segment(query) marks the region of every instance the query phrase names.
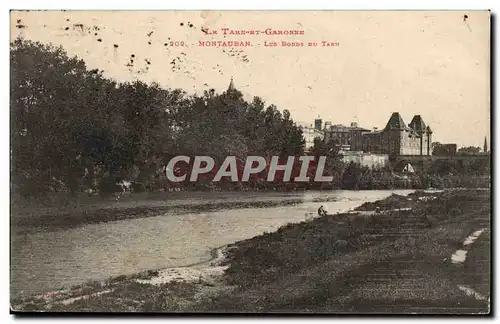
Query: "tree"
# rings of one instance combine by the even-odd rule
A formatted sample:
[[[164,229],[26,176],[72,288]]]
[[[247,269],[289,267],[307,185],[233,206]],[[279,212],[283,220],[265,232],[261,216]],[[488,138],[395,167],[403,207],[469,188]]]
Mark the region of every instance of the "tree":
[[[53,180],[60,179],[64,181],[71,191],[75,192],[84,173],[84,164],[86,159],[82,157],[81,147],[77,142],[76,131],[99,120],[99,115],[89,111],[85,98],[95,98],[92,93],[106,88],[103,84],[94,85],[103,81],[98,71],[88,71],[83,61],[76,58],[69,58],[61,47],[57,48],[39,43],[17,39],[11,45],[11,136],[12,158],[12,176],[16,184],[28,184],[21,189],[35,195],[41,192],[36,183],[44,183],[48,186]]]
[[[295,124],[287,110],[281,111],[274,105],[266,106],[262,98],[256,97],[250,103],[245,101],[241,92],[232,86],[225,92],[217,95],[213,89],[200,96],[188,96],[182,90],[164,88],[157,84],[147,84],[141,81],[121,83],[104,78],[101,71],[88,69],[83,61],[75,57],[70,58],[62,48],[21,39],[17,39],[11,45],[11,114],[12,184],[28,195],[43,193],[53,190],[54,183],[62,184],[73,193],[87,187],[99,187],[105,190],[114,190],[117,181],[125,179],[151,184],[151,188],[159,186],[158,171],[175,155],[210,155],[220,165],[227,156],[236,156],[240,162],[250,155],[273,156],[303,155],[304,140],[301,131]]]
[[[480,153],[481,149],[480,147],[470,146],[468,147],[463,147],[459,149],[458,148],[457,154],[462,155],[477,155]]]
[[[365,169],[359,165],[351,161],[343,173],[342,176],[341,180],[342,182],[343,188],[347,189],[351,189],[358,190],[359,188],[361,179],[365,171]]]
[[[332,175],[334,178],[334,182],[340,183],[341,176],[345,168],[344,162],[342,160],[342,156],[340,153],[340,147],[335,141],[331,140],[325,143],[324,141],[319,138],[314,138],[314,145],[312,149],[312,153],[315,157],[317,162],[320,156],[326,156],[325,173],[327,175]]]
[[[431,147],[432,151],[432,155],[436,155],[436,153],[437,153],[439,149],[442,145],[440,142],[432,142]]]

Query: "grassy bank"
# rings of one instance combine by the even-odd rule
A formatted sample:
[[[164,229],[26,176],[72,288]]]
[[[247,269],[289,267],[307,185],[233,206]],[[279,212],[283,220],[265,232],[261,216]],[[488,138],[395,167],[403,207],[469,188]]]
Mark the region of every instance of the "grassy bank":
[[[468,286],[487,298],[490,293],[490,192],[486,190],[452,190],[441,192],[417,192],[406,197],[395,195],[377,202],[364,204],[354,212],[317,218],[311,221],[283,226],[279,230],[236,243],[227,247],[222,265],[228,267],[223,276],[192,281],[182,279],[154,284],[141,282],[136,276],[116,278],[98,286],[89,285],[87,297],[63,303],[59,302],[35,301],[18,303],[22,309],[41,309],[55,311],[100,311],[275,312],[394,313],[488,313],[488,302],[466,294],[459,286]],[[451,262],[451,255],[460,248],[468,248],[468,255],[464,263],[456,264]],[[464,239],[479,229],[485,229],[477,241],[464,247]],[[156,278],[157,272],[141,274],[140,278]],[[94,294],[103,291],[107,293],[99,295]]]
[[[239,286],[233,293],[218,298],[205,306],[206,311],[285,312],[379,312],[467,313],[488,312],[487,301],[479,301],[464,294],[457,286],[466,282],[470,285],[481,287],[483,293],[489,296],[489,237],[487,233],[475,244],[465,266],[452,264],[450,258],[470,232],[479,228],[490,228],[490,191],[459,190],[439,193],[428,193],[418,192],[407,197],[393,196],[381,201],[360,206],[359,211],[373,210],[378,207],[382,212],[368,216],[364,211],[350,216],[338,215],[319,218],[311,222],[285,226],[276,232],[238,243],[228,257],[227,283]],[[412,208],[408,210],[391,211],[391,209]],[[480,259],[482,263],[478,265],[475,260]]]

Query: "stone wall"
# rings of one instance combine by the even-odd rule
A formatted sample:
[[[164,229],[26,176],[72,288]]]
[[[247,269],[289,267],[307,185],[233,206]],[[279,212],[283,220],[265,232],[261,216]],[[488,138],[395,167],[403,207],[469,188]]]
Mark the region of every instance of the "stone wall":
[[[348,163],[354,162],[354,163],[374,169],[380,168],[384,167],[389,164],[389,154],[375,154],[365,153],[357,151],[349,151],[340,153],[343,154],[343,162]]]

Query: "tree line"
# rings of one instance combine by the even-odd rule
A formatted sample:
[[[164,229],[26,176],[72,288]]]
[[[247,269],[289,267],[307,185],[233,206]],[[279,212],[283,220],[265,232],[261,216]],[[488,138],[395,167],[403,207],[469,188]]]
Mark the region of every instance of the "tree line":
[[[208,155],[220,163],[229,155],[244,158],[248,155],[277,156],[302,155],[304,142],[301,129],[297,127],[288,110],[281,111],[274,105],[268,105],[258,96],[250,102],[245,101],[241,92],[233,88],[218,94],[212,88],[201,95],[190,95],[179,89],[164,88],[157,84],[147,84],[141,81],[129,82],[120,82],[104,77],[102,71],[88,68],[83,60],[68,56],[63,48],[17,38],[10,46],[11,86],[10,98],[11,124],[11,182],[13,191],[26,195],[34,195],[51,191],[64,190],[75,193],[86,188],[106,188],[125,178],[146,185],[157,182],[161,168],[173,157],[179,155]]]

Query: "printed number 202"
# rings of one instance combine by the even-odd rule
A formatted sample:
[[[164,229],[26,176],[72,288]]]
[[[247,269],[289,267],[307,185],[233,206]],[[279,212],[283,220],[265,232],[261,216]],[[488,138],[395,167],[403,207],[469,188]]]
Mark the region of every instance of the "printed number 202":
[[[185,42],[183,41],[170,41],[169,44],[169,46],[173,46],[171,47],[178,46],[185,46]]]

